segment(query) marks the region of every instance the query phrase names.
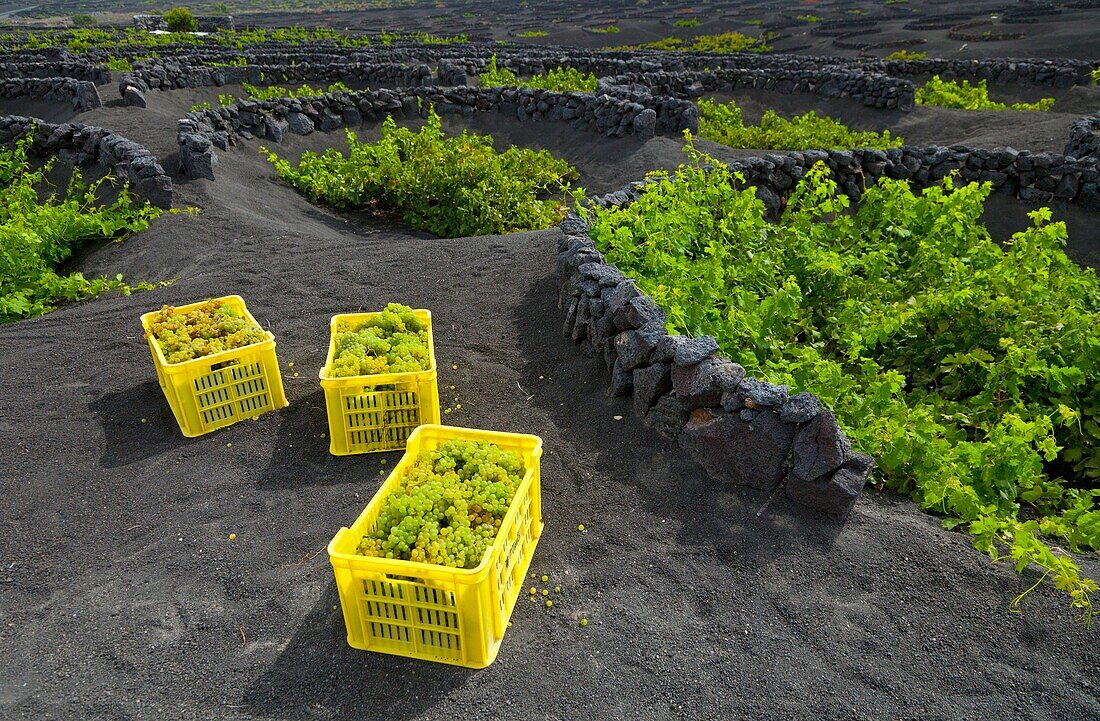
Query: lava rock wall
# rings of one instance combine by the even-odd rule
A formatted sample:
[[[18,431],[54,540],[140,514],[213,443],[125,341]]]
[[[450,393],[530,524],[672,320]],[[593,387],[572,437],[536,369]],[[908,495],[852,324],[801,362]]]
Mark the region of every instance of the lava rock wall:
[[[355,128],[365,122],[375,122],[391,115],[402,117],[426,117],[431,107],[441,115],[455,114],[470,115],[476,112],[502,112],[512,114],[521,121],[549,120],[567,122],[575,129],[602,133],[610,137],[630,135],[648,138],[659,132],[678,133],[685,129],[697,130],[697,108],[688,102],[642,94],[637,101],[620,97],[579,93],[565,93],[519,88],[426,87],[328,93],[317,97],[266,101],[240,101],[227,108],[194,111],[179,121],[178,136],[183,170],[191,177],[212,178],[218,149],[227,150],[234,142],[234,137],[269,139],[279,143],[287,133],[306,135],[318,130],[328,132],[343,127]]]
[[[173,190],[172,181],[154,156],[146,148],[107,129],[76,123],[51,124],[25,116],[0,116],[0,144],[11,144],[30,133],[34,133],[29,151],[35,155],[49,157],[57,154],[62,161],[81,166],[97,166],[113,172],[116,176],[129,183],[137,196],[163,208],[171,208]]]
[[[641,73],[630,73],[604,78],[602,82],[612,85],[638,85],[647,87],[653,94],[681,98],[695,98],[709,93],[756,89],[785,93],[811,93],[830,98],[846,98],[870,107],[910,111],[915,105],[915,88],[912,82],[887,75],[840,67],[825,67],[817,69],[726,69],[702,72],[696,71]]]
[[[833,415],[816,396],[806,393],[790,394],[788,388],[747,376],[744,368],[721,355],[714,337],[687,338],[666,333],[664,311],[597,251],[585,221],[573,212],[561,225],[556,274],[560,307],[564,312],[563,332],[581,346],[584,353],[601,361],[610,372],[610,393],[631,398],[633,411],[651,428],[683,447],[718,481],[774,492],[781,489],[795,501],[839,520],[848,515],[874,467],[873,458],[854,451]],[[595,200],[600,204],[622,206],[637,197],[639,183]]]
[[[0,97],[13,98],[28,98],[52,101],[71,102],[74,108],[80,112],[100,107],[102,102],[94,83],[66,77],[8,77],[0,81]]]
[[[1074,157],[1080,160],[1091,158],[1100,162],[1100,112],[1099,112],[1074,122],[1071,128],[1069,140],[1064,150],[1064,155]]]

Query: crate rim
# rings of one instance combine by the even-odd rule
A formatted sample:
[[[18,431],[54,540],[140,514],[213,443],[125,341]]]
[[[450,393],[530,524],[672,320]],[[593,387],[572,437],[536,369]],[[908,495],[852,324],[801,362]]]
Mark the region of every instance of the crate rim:
[[[337,323],[342,319],[350,317],[370,317],[380,315],[383,311],[371,311],[333,314],[329,322],[330,340],[325,362],[318,372],[318,377],[322,388],[338,388],[365,384],[376,385],[412,380],[429,373],[437,373],[437,368],[434,347],[434,337],[431,311],[427,309],[412,309],[415,314],[422,314],[427,322],[429,357],[429,367],[425,370],[338,377],[327,377],[326,372],[335,357],[335,336]]]
[[[340,528],[327,546],[330,563],[333,567],[352,568],[356,565],[384,561],[386,565],[393,564],[409,569],[411,577],[418,577],[425,574],[413,572],[427,570],[437,574],[441,572],[479,580],[488,574],[490,561],[504,545],[504,538],[498,533],[492,545],[486,552],[478,565],[471,569],[463,569],[429,563],[400,559],[381,558],[337,551],[335,547],[351,529],[363,522],[373,509],[381,504],[390,491],[390,486],[395,484],[398,472],[403,472],[407,464],[403,462],[408,455],[406,450],[403,458],[392,470],[350,527],[346,526]],[[409,437],[408,443],[412,443],[423,428],[431,431],[442,430],[460,439],[470,433],[483,437],[471,440],[487,440],[483,436],[522,438],[535,440],[530,452],[536,461],[541,458],[543,443],[541,437],[531,434],[519,434],[436,424],[426,424],[417,427]],[[524,477],[517,489],[507,512],[501,523],[502,528],[519,513],[519,505],[514,502],[530,489],[534,479],[534,466],[526,468]]]
[[[159,343],[151,333],[148,320],[163,309],[143,313],[140,318],[144,333],[159,363],[167,370],[187,369],[192,365],[212,365],[222,361],[229,360],[236,354],[245,349],[265,349],[275,347],[274,334],[263,327],[250,312],[243,298],[238,294],[211,298],[173,307],[178,312],[184,312],[213,301],[231,301],[239,303],[244,315],[267,335],[267,340],[257,342],[184,361],[168,362]]]

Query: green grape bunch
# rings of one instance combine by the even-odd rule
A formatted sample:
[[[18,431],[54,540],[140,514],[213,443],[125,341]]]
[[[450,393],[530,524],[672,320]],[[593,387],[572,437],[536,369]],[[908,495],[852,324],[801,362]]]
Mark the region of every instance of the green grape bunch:
[[[269,340],[268,333],[239,312],[228,303],[211,300],[183,313],[172,306],[167,305],[154,315],[146,335],[154,338],[161,349],[168,363],[179,363]]]
[[[374,529],[365,535],[358,548],[359,555],[408,560],[457,568],[474,568],[480,563],[493,543],[526,470],[520,456],[485,441],[450,440],[439,445],[435,450],[422,452],[405,472],[399,485],[385,499]]]
[[[430,369],[431,361],[428,339],[427,325],[417,317],[410,307],[390,302],[383,311],[367,321],[339,327],[335,334],[335,350],[332,361],[327,371],[327,377],[335,378],[392,373],[416,372]]]

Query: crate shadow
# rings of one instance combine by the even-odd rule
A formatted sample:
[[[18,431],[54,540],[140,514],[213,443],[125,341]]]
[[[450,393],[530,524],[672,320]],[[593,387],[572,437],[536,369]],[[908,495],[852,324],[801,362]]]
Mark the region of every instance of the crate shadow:
[[[385,719],[395,721],[420,717],[478,672],[458,667],[357,650],[348,646],[335,582],[330,580],[321,596],[275,663],[247,689],[240,703],[256,715],[280,719],[297,718],[317,718],[319,713],[330,719]]]
[[[565,439],[577,452],[576,456],[595,459],[590,469],[566,461],[566,475],[595,472],[635,489],[650,512],[679,522],[678,542],[686,548],[706,545],[722,563],[766,562],[792,554],[802,554],[812,549],[825,556],[844,526],[791,501],[783,492],[773,493],[718,482],[676,444],[647,427],[633,411],[630,398],[613,398],[608,391],[610,376],[602,360],[587,357],[561,332],[562,316],[556,306],[557,291],[551,274],[531,288],[517,316],[521,345],[528,359],[523,386],[534,391],[530,400],[551,416]],[[568,484],[544,485],[544,506],[583,507],[586,503],[582,486],[576,498]]]
[[[101,465],[108,468],[126,466],[177,449],[188,443],[189,439],[183,436],[159,385],[156,381],[148,381],[119,391],[105,394],[90,404],[89,408],[101,424],[106,448],[100,460]]]
[[[317,388],[304,397],[292,398],[289,406],[278,410],[279,423],[270,464],[263,470],[257,483],[258,487],[272,489],[286,489],[348,482],[348,474],[355,466],[329,454],[328,428],[323,389]]]

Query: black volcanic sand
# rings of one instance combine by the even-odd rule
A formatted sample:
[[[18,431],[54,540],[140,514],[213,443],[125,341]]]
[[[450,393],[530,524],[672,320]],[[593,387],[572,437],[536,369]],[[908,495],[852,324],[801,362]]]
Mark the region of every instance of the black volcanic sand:
[[[171,287],[66,307],[50,315],[1,327],[0,416],[4,518],[0,596],[0,716],[12,719],[539,719],[798,718],[861,719],[1064,719],[1100,717],[1100,650],[1094,632],[1074,621],[1061,595],[1044,584],[1027,598],[1023,615],[1008,613],[1007,603],[1039,578],[990,561],[906,500],[868,490],[843,528],[832,525],[776,496],[718,485],[676,447],[644,428],[623,399],[608,398],[606,373],[563,337],[552,276],[558,230],[448,240],[315,207],[279,182],[251,142],[221,156],[217,181],[179,182],[176,202],[203,212],[161,217],[147,233],[90,253],[85,273],[123,272],[130,280],[175,278]],[[324,545],[363,508],[398,454],[336,458],[328,455],[323,396],[317,384],[331,313],[380,307],[391,300],[433,309],[443,400],[455,385],[462,404],[450,423],[541,435],[545,530],[531,570],[563,588],[551,610],[521,598],[497,663],[478,672],[350,650]],[[151,308],[237,292],[276,338],[290,407],[197,439],[182,438],[157,384],[137,317]],[[551,123],[522,124],[488,116],[475,122],[504,140],[566,149],[594,193],[680,160],[676,139],[607,141]],[[194,99],[194,91],[150,95],[150,109],[103,108],[82,117],[143,143],[173,167],[176,120]],[[288,154],[340,140],[316,134],[293,142]],[[1100,576],[1100,561],[1085,558],[1085,573]]]

